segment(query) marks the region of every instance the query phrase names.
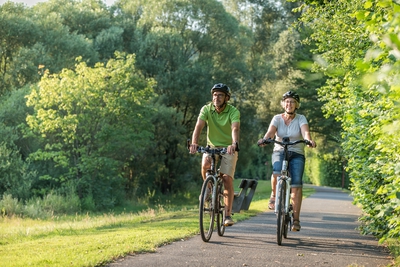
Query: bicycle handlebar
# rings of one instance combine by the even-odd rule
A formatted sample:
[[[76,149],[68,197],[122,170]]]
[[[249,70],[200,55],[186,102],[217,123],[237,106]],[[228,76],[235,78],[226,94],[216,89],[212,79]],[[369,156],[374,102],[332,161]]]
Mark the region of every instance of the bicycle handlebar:
[[[205,147],[199,146],[197,148],[197,153],[207,153],[219,155],[222,155],[227,153],[227,148],[212,148],[209,146]],[[187,148],[190,149],[190,139],[188,139],[187,142]]]
[[[307,145],[308,145],[312,146],[312,142],[308,140],[298,140],[291,142],[289,138],[288,137],[284,137],[282,141],[278,141],[274,139],[265,139],[263,138],[260,143],[260,141],[258,142],[258,146],[265,144],[274,143],[276,143],[283,146],[289,146],[294,145],[300,143],[304,143]]]
[[[208,146],[209,147],[203,147],[199,146],[197,149],[197,152],[200,153],[208,153],[213,154],[222,155],[227,153],[227,148],[212,148]]]

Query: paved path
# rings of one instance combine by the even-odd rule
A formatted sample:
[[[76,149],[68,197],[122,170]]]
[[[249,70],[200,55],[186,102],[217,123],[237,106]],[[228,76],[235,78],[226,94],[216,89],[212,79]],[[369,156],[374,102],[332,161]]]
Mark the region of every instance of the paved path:
[[[226,229],[225,234],[222,238],[215,232],[208,243],[203,242],[199,235],[184,241],[175,242],[169,245],[160,248],[154,253],[141,254],[127,257],[109,265],[109,267],[138,266],[162,267],[167,266],[213,266],[217,267],[254,266],[301,266],[306,267],[317,266],[336,267],[387,266],[391,261],[391,257],[383,247],[379,246],[377,240],[370,236],[361,236],[356,229],[358,225],[357,219],[361,211],[351,203],[352,199],[349,195],[336,189],[321,187],[316,187],[317,192],[311,196],[303,200],[301,219],[302,228],[300,232],[288,232],[288,239],[283,239],[282,246],[278,246],[276,242],[276,217],[274,213],[269,211],[245,221],[237,223],[233,226]]]

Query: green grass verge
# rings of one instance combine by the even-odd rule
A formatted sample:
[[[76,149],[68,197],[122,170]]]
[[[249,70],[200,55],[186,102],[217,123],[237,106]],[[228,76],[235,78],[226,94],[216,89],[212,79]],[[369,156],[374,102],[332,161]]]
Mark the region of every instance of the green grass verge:
[[[168,203],[168,209],[161,205],[157,207],[134,213],[113,213],[94,215],[81,215],[57,217],[47,220],[37,220],[5,217],[0,219],[0,266],[101,266],[125,255],[149,252],[154,252],[157,247],[178,240],[184,239],[198,234],[198,205],[183,205]],[[267,210],[267,203],[271,190],[269,181],[259,181],[255,195],[248,211],[242,211],[234,215],[235,221],[242,221]],[[312,194],[314,190],[305,188],[304,193],[305,197]]]

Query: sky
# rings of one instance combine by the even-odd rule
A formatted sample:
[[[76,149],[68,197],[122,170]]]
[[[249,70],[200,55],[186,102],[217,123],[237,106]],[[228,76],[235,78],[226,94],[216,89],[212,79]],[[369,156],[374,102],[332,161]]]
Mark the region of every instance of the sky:
[[[11,2],[19,3],[23,3],[27,5],[28,6],[32,6],[38,3],[39,2],[45,2],[48,0],[11,0]],[[109,6],[115,2],[115,0],[103,0],[103,2],[104,2]],[[0,0],[0,5],[1,5],[8,1],[6,0]],[[63,0],[59,0],[61,1]]]

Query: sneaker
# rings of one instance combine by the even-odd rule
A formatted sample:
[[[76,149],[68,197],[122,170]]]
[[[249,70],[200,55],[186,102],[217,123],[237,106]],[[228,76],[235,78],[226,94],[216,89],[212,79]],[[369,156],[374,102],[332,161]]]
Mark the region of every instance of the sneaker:
[[[232,226],[234,223],[234,221],[233,221],[231,216],[226,216],[224,223],[225,226]]]

